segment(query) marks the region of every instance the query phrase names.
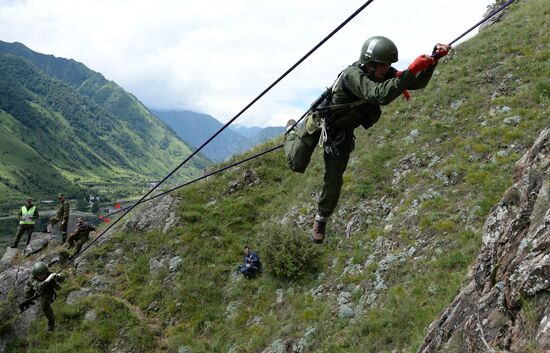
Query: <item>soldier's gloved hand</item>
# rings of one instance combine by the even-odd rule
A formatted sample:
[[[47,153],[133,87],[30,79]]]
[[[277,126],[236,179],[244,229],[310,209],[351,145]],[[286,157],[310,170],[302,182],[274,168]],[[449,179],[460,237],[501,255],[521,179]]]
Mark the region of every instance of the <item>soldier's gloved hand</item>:
[[[431,57],[432,56],[436,62],[443,57],[447,55],[451,48],[451,46],[446,44],[437,43],[434,47],[432,53]]]
[[[421,55],[415,59],[409,66],[408,69],[413,75],[417,75],[418,73],[427,69],[435,63],[435,59],[430,56],[425,55]]]
[[[44,283],[48,283],[53,279],[56,277],[56,273],[51,273],[46,279],[44,282]]]

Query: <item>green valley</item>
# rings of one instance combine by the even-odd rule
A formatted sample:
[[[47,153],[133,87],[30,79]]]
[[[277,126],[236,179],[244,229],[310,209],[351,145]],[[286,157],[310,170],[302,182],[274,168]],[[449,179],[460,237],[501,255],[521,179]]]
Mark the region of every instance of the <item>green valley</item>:
[[[0,147],[3,162],[0,168],[0,186],[4,191],[2,201],[19,200],[23,194],[31,194],[38,198],[50,197],[62,189],[71,197],[93,190],[104,195],[124,193],[138,193],[151,182],[157,180],[174,168],[193,150],[178,138],[173,131],[158,119],[133,96],[114,83],[74,61],[36,53],[20,44],[0,42],[0,132],[2,136]],[[180,181],[199,173],[210,162],[199,154],[177,177]]]

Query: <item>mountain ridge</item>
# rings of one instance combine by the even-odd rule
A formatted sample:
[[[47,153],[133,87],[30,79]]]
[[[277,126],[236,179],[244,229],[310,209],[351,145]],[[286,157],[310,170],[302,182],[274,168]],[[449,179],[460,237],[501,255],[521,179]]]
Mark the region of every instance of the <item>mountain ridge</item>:
[[[284,127],[273,127],[263,128],[259,127],[249,128],[242,128],[229,126],[207,145],[203,149],[205,155],[211,160],[217,162],[221,162],[225,161],[232,156],[244,152],[257,145],[284,133]],[[202,145],[205,141],[225,125],[210,115],[186,110],[153,110],[154,115],[155,114],[176,132],[181,139],[188,142],[192,147],[197,148]],[[243,134],[240,133],[241,130],[247,132]]]

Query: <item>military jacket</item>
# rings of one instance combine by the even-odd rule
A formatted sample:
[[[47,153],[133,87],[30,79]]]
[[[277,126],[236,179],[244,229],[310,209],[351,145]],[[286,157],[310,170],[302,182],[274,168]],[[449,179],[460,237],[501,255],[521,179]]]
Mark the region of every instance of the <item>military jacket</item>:
[[[36,295],[39,296],[45,296],[49,298],[53,301],[53,298],[55,298],[55,291],[60,289],[61,287],[56,279],[52,278],[49,282],[40,281],[32,276],[26,283],[25,297],[30,298]]]
[[[68,202],[66,201],[63,203],[59,203],[57,210],[57,218],[60,219],[68,219],[69,217],[70,207]]]
[[[83,224],[78,225],[77,229],[72,233],[69,235],[68,240],[69,242],[73,242],[77,241],[81,239],[86,239],[86,241],[89,237],[89,233],[93,231],[96,231],[96,228],[84,222]]]
[[[364,71],[360,62],[356,62],[347,68],[341,73],[333,86],[330,105],[334,105],[366,101],[364,104],[350,110],[349,109],[335,113],[333,118],[336,126],[348,130],[352,130],[361,125],[366,129],[372,126],[380,118],[381,112],[380,106],[388,104],[400,96],[405,89],[411,90],[424,88],[428,83],[433,73],[435,65],[415,76],[407,70],[403,71],[400,77],[396,77],[397,69],[390,67],[383,81],[378,83]]]

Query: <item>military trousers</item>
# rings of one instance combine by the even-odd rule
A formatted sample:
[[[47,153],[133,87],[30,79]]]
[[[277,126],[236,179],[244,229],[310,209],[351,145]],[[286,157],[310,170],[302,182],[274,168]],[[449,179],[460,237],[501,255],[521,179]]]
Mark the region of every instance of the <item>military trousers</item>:
[[[54,323],[55,319],[55,317],[51,304],[54,300],[54,293],[46,293],[48,294],[43,294],[40,299],[41,303],[41,307],[44,314],[48,321],[49,325]]]
[[[67,241],[69,245],[69,248],[74,248],[70,256],[70,258],[72,258],[77,254],[79,253],[85,243],[89,240],[89,236],[80,236],[76,237],[70,237]]]
[[[27,246],[30,242],[31,237],[33,230],[34,232],[34,225],[32,224],[20,224],[17,229],[16,235],[16,239],[13,245],[13,247],[17,247],[18,244],[21,238],[25,232],[27,235],[26,244]]]
[[[327,217],[331,215],[336,207],[339,199],[343,183],[343,175],[347,167],[350,154],[353,150],[354,146],[354,141],[353,134],[351,131],[340,145],[338,154],[330,154],[323,151],[323,156],[325,168],[323,188],[318,203],[318,212],[323,216]],[[286,159],[291,170],[300,173],[304,173],[309,164],[314,150],[318,143],[320,136],[320,131],[309,133],[304,123],[296,127],[295,130],[287,134],[284,146]]]
[[[64,223],[59,225],[60,230],[62,233],[66,233],[67,232],[69,219],[67,218],[60,218],[56,216],[49,218],[49,223],[50,223],[52,227],[56,224],[62,222],[60,221],[64,220]]]

